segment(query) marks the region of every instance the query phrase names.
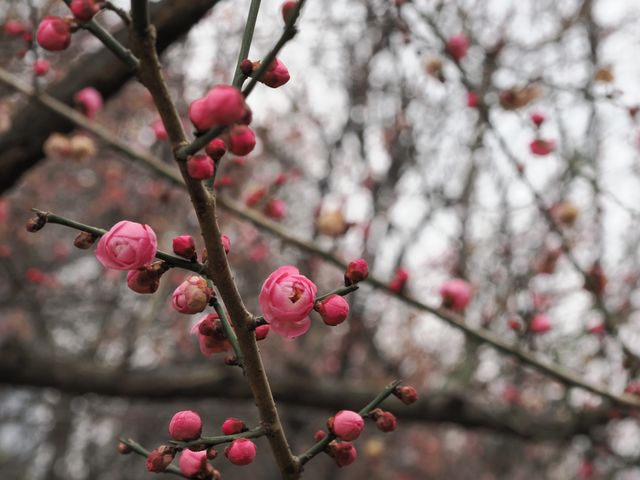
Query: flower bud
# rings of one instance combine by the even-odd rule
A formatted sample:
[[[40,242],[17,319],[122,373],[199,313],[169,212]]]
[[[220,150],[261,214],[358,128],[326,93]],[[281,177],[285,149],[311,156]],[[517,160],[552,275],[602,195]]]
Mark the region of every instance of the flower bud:
[[[39,215],[32,218],[27,221],[26,226],[26,230],[31,233],[34,233],[42,229],[46,224],[47,220],[45,215]]]
[[[447,43],[446,47],[447,51],[454,59],[458,61],[462,59],[466,56],[469,46],[469,41],[467,37],[463,34],[459,34],[450,38]]]
[[[330,418],[327,422],[328,429],[342,440],[351,441],[358,438],[364,428],[364,420],[358,413],[347,410],[343,410],[338,412],[335,416]]]
[[[196,180],[204,180],[210,178],[214,175],[215,167],[213,160],[207,155],[199,154],[190,157],[186,163],[189,176]]]
[[[151,127],[156,137],[156,140],[161,141],[167,140],[168,138],[168,134],[165,127],[163,122],[161,119],[157,119],[152,123]]]
[[[347,267],[344,277],[345,281],[345,286],[348,286],[359,283],[367,278],[369,274],[369,269],[368,264],[365,259],[360,258],[350,262]]]
[[[222,431],[224,435],[232,435],[240,433],[248,430],[245,424],[242,420],[236,418],[230,417],[225,420],[222,425]]]
[[[48,60],[41,58],[39,58],[34,62],[33,67],[33,71],[36,76],[43,76],[47,74],[50,68],[50,64]]]
[[[226,135],[227,141],[225,142],[229,151],[235,155],[241,156],[248,155],[255,148],[256,142],[256,137],[254,132],[246,125],[234,125]]]
[[[463,312],[471,299],[472,293],[471,285],[467,281],[460,279],[452,279],[445,282],[440,289],[440,295],[442,299],[442,303],[444,307],[459,313]]]
[[[229,460],[232,463],[240,466],[252,463],[256,455],[256,446],[251,440],[245,439],[236,439],[225,449],[225,455]]]
[[[38,27],[36,35],[37,41],[38,43],[43,49],[51,51],[58,51],[65,50],[69,45],[71,41],[71,30],[69,24],[59,17],[53,16],[48,16],[43,18]]]
[[[470,108],[477,108],[479,104],[479,98],[477,93],[471,91],[467,93],[467,106]]]
[[[396,293],[401,293],[404,289],[408,280],[409,276],[408,272],[403,268],[398,268],[395,273],[393,278],[389,284],[389,289]]]
[[[349,305],[345,298],[337,294],[333,294],[320,302],[316,302],[314,309],[321,315],[324,324],[331,326],[336,326],[345,321],[349,313]]]
[[[417,391],[414,387],[410,386],[395,387],[397,388],[392,393],[398,398],[406,405],[410,405],[416,402],[418,397]]]
[[[377,428],[383,432],[387,433],[393,431],[397,428],[397,419],[391,412],[385,411],[379,408],[375,408],[371,413],[371,417],[375,420]]]
[[[208,460],[214,460],[216,457],[217,459],[218,452],[213,446],[206,450],[206,456]]]
[[[93,119],[96,115],[103,107],[103,98],[101,93],[93,87],[85,87],[74,94],[73,99],[80,109],[88,118]]]
[[[542,113],[538,112],[532,112],[530,116],[530,118],[533,124],[538,127],[542,125],[545,121],[545,117]]]
[[[276,58],[272,62],[266,72],[261,76],[260,82],[272,88],[277,88],[287,83],[290,79],[290,75],[286,67],[283,62]]]
[[[339,443],[334,441],[329,444],[328,451],[329,455],[333,458],[338,467],[342,467],[347,466],[351,464],[356,460],[357,456],[357,452],[355,446],[350,442],[341,442]]]
[[[548,316],[544,314],[537,314],[532,319],[529,327],[531,332],[538,334],[542,334],[548,332],[552,327],[551,322]]]
[[[137,293],[144,294],[151,294],[156,292],[159,287],[160,279],[161,276],[164,272],[164,262],[153,262],[155,264],[149,265],[137,270],[130,270],[127,275],[127,284],[130,289]]]
[[[86,232],[80,232],[74,240],[74,247],[81,249],[87,249],[91,248],[93,244],[94,244],[98,237],[90,233]]]
[[[259,341],[263,340],[268,336],[270,329],[269,323],[264,325],[259,325],[255,330],[256,340]]]
[[[8,19],[5,23],[3,28],[4,32],[7,36],[18,37],[29,31],[29,25],[26,24],[19,20],[12,19]]]
[[[188,314],[193,314],[201,312],[206,308],[213,293],[212,289],[208,287],[205,279],[194,274],[177,287],[172,296],[172,305],[175,310],[181,313]]]
[[[100,10],[100,4],[104,2],[93,0],[71,0],[69,7],[71,11],[76,19],[82,22],[86,22],[91,20],[96,13]]]
[[[200,417],[196,412],[189,410],[176,412],[169,423],[169,434],[174,440],[187,442],[198,439],[201,435],[202,431],[202,421]]]
[[[150,452],[146,461],[146,467],[148,471],[157,473],[164,472],[169,464],[172,462],[175,455],[175,448],[166,445],[162,445]]]
[[[222,158],[226,152],[226,144],[221,138],[215,138],[209,142],[205,148],[206,154],[210,156],[215,163]]]
[[[607,283],[607,278],[599,262],[595,262],[592,266],[586,273],[585,278],[585,283],[584,288],[588,291],[592,292],[596,295],[601,295],[604,293]]]
[[[324,430],[319,430],[315,432],[314,437],[313,437],[315,442],[319,442],[325,438],[327,434]]]
[[[173,252],[177,255],[190,260],[194,262],[197,258],[196,248],[194,240],[192,236],[188,235],[182,235],[174,238],[172,244]]]
[[[190,478],[198,476],[207,471],[207,455],[206,451],[193,451],[189,449],[183,449],[178,463],[181,473]]]
[[[228,236],[223,234],[221,236],[221,242],[222,242],[225,253],[228,254],[230,253],[231,246],[231,242]]]
[[[283,3],[282,8],[282,17],[285,23],[289,23],[290,20],[295,8],[297,7],[298,3],[296,0],[288,0]]]
[[[132,450],[130,446],[124,443],[120,442],[119,442],[117,448],[119,453],[124,455],[129,454],[133,451]]]
[[[555,147],[555,140],[548,140],[539,138],[533,140],[530,144],[530,150],[532,154],[539,156],[545,156],[549,154],[554,151]]]
[[[254,64],[251,60],[247,59],[245,59],[240,62],[240,66],[239,67],[241,72],[246,76],[250,76],[253,72],[254,68]]]
[[[286,215],[286,204],[283,200],[277,199],[271,199],[267,204],[264,209],[265,215],[275,220],[279,220],[283,219]]]
[[[196,128],[200,131],[205,131],[217,125],[231,125],[240,121],[246,113],[246,106],[244,98],[238,89],[229,85],[218,85],[211,89],[206,96],[193,102],[189,108],[189,117]]]

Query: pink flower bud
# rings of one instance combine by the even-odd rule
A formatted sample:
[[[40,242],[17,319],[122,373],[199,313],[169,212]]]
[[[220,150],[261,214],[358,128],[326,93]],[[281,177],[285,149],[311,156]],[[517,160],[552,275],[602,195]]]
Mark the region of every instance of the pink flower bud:
[[[549,154],[554,151],[555,147],[555,143],[553,140],[535,139],[530,144],[530,150],[532,154],[539,156],[545,156]]]
[[[255,459],[256,453],[256,447],[254,443],[247,439],[236,439],[225,449],[225,455],[231,463],[241,466],[250,464]]]
[[[467,106],[470,108],[477,108],[479,103],[479,100],[478,95],[474,92],[468,92],[467,95]]]
[[[247,430],[245,423],[241,420],[236,418],[230,417],[225,420],[222,425],[222,431],[224,435],[232,435],[240,433]]]
[[[440,294],[442,301],[444,307],[460,313],[464,311],[470,300],[472,295],[472,290],[471,286],[467,281],[460,279],[452,279],[445,282],[440,289]]]
[[[410,405],[416,402],[418,397],[417,391],[414,387],[410,386],[401,386],[403,387],[398,387],[393,391],[394,395],[402,401],[406,405]]]
[[[33,71],[36,76],[43,76],[47,74],[50,68],[50,64],[48,60],[41,58],[39,58],[34,62],[33,67]]]
[[[131,447],[125,443],[119,442],[117,446],[118,453],[125,455],[130,454],[132,451]]]
[[[102,2],[94,0],[72,0],[69,7],[75,18],[82,22],[86,22],[92,19],[95,14],[100,10],[100,5]]]
[[[385,411],[379,408],[375,408],[371,413],[371,417],[375,420],[377,428],[381,431],[387,433],[393,431],[397,428],[397,419],[391,412]]]
[[[148,471],[157,473],[164,472],[169,464],[172,462],[175,454],[175,448],[168,446],[162,445],[149,453],[146,462],[146,467]]]
[[[3,28],[4,32],[7,36],[18,37],[29,31],[29,26],[21,21],[13,19],[8,19],[5,23]]]
[[[277,334],[290,338],[304,334],[310,327],[311,322],[308,316],[314,305],[317,288],[308,278],[300,274],[298,269],[292,266],[282,266],[272,273],[263,284],[259,297],[259,303],[265,319]]]
[[[226,144],[221,138],[215,138],[209,142],[205,148],[205,152],[216,162],[222,158],[226,152]]]
[[[74,101],[88,118],[93,119],[103,106],[103,99],[101,94],[94,87],[86,87],[75,93],[73,97]]]
[[[325,324],[331,326],[336,326],[345,321],[349,313],[349,304],[342,296],[335,294],[315,304],[315,308],[321,316]]]
[[[545,120],[545,116],[542,113],[538,112],[532,112],[530,116],[530,118],[533,124],[539,127],[539,126],[543,124]]]
[[[208,314],[197,322],[192,328],[190,332],[191,335],[198,335],[199,339],[199,346],[202,354],[206,357],[208,357],[215,353],[220,353],[230,350],[231,346],[225,335],[221,322],[217,314]]]
[[[196,246],[193,237],[189,235],[182,235],[174,238],[172,242],[172,246],[173,252],[177,255],[182,257],[193,261],[197,259]]]
[[[192,103],[189,108],[189,117],[196,128],[200,131],[205,131],[217,125],[231,125],[240,121],[246,115],[246,105],[243,97],[241,93],[237,88],[227,85],[218,85],[211,89],[206,96]]]
[[[327,434],[324,430],[319,430],[315,432],[314,437],[313,437],[315,442],[319,442],[325,438]]]
[[[229,151],[235,155],[241,156],[248,155],[255,148],[256,142],[255,134],[247,125],[234,125],[226,135],[227,139],[226,143]]]
[[[289,81],[290,77],[288,70],[284,64],[280,60],[276,58],[272,63],[260,80],[260,82],[272,88],[277,88],[285,84]]]
[[[189,478],[198,476],[201,473],[206,472],[207,468],[207,454],[206,450],[195,452],[188,449],[183,449],[178,464],[178,465],[182,473]]]
[[[408,271],[403,268],[398,268],[389,284],[389,289],[396,293],[401,293],[404,289],[409,277]]]
[[[446,48],[448,53],[456,60],[458,61],[462,59],[466,56],[469,46],[469,42],[467,37],[463,34],[459,34],[452,37],[448,40]]]
[[[267,337],[270,330],[270,327],[267,323],[266,325],[262,325],[257,327],[255,330],[256,340],[259,341],[263,340]]]
[[[348,265],[344,276],[345,280],[345,285],[348,286],[359,283],[367,278],[369,274],[369,266],[365,259],[360,258],[350,262]]]
[[[329,450],[329,454],[334,460],[338,467],[342,467],[347,466],[351,464],[356,460],[357,456],[357,452],[355,446],[350,442],[341,442],[339,443],[334,441],[330,443]]]
[[[156,140],[161,141],[167,140],[168,138],[168,134],[166,130],[163,122],[161,119],[157,119],[152,123],[151,127],[153,130],[156,137]]]
[[[118,270],[133,270],[138,269],[149,263],[154,259],[157,249],[157,241],[156,234],[149,226],[125,220],[117,223],[105,234],[99,240],[95,254],[98,260],[107,268]]]
[[[251,207],[256,205],[262,201],[265,197],[267,193],[266,189],[261,187],[257,189],[250,194],[245,201],[246,205]]]
[[[231,241],[229,237],[227,235],[221,234],[221,242],[222,242],[225,253],[228,254],[230,253],[231,245]]]
[[[36,35],[37,41],[38,43],[43,49],[51,51],[61,51],[67,49],[71,41],[71,31],[68,23],[63,20],[62,18],[54,16],[48,16],[43,18],[38,27]]]
[[[207,306],[212,295],[212,290],[208,287],[205,279],[194,274],[177,287],[172,296],[172,305],[175,310],[181,313],[188,314],[194,314],[203,311]]]
[[[215,167],[213,160],[209,156],[202,154],[191,156],[187,161],[187,170],[190,177],[197,180],[204,180],[212,177],[214,173]]]
[[[202,421],[200,417],[196,412],[189,410],[176,412],[169,423],[169,433],[173,440],[188,442],[197,439],[201,436],[202,430]]]
[[[358,413],[347,410],[343,410],[338,412],[335,416],[330,418],[327,423],[329,430],[342,440],[348,441],[352,441],[358,438],[364,428],[364,420]]]
[[[294,9],[297,7],[298,2],[295,0],[288,0],[283,3],[282,8],[282,16],[285,23],[288,23],[290,19],[293,14]]]
[[[542,334],[548,332],[552,327],[551,322],[548,316],[544,314],[537,314],[532,318],[530,325],[530,331],[537,334]]]
[[[278,220],[283,219],[286,215],[286,204],[283,200],[279,199],[271,199],[265,207],[264,211],[265,215],[273,219]]]

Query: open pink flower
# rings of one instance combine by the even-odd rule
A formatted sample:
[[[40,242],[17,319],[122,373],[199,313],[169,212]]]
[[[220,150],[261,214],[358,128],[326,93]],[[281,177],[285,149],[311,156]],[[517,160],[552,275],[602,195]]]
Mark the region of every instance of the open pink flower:
[[[468,282],[462,279],[452,279],[445,282],[440,288],[439,292],[444,306],[456,312],[463,312],[470,300],[472,295],[472,287]]]
[[[310,320],[308,316],[313,308],[317,291],[317,286],[306,277],[300,274],[298,269],[292,266],[282,266],[272,273],[263,284],[259,297],[259,303],[265,319],[276,333],[287,338],[294,338],[307,332],[310,327]]]
[[[149,226],[125,220],[117,223],[104,235],[99,240],[96,251],[96,258],[107,268],[118,270],[136,270],[151,262],[154,258],[157,250],[157,238],[155,233]]]

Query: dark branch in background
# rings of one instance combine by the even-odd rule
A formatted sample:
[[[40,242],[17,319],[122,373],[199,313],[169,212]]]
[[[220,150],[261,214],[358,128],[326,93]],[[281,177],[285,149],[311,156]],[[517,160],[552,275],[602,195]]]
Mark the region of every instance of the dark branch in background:
[[[251,402],[253,397],[246,383],[229,368],[215,370],[209,365],[200,367],[186,366],[167,366],[152,370],[139,369],[124,371],[118,368],[104,366],[62,355],[47,355],[22,344],[7,342],[0,350],[0,384],[44,388],[54,388],[66,393],[79,395],[89,393],[150,401],[168,401],[182,399],[219,399]],[[566,412],[547,414],[533,414],[522,409],[490,405],[471,400],[462,394],[433,392],[422,394],[414,405],[407,407],[399,403],[397,408],[390,408],[401,421],[457,424],[464,428],[486,430],[527,439],[546,440],[568,440],[577,435],[586,434],[609,421],[611,415],[605,410],[584,411],[571,416]],[[331,414],[343,409],[358,410],[376,395],[379,387],[360,387],[337,382],[294,378],[273,378],[270,383],[277,403],[300,407],[320,409]],[[305,388],[299,386],[306,381]]]
[[[15,185],[22,174],[38,163],[43,157],[42,145],[52,132],[67,133],[74,129],[74,122],[34,102],[25,106],[12,117],[12,128],[0,136],[0,194]],[[46,89],[46,93],[66,104],[71,104],[74,93],[87,86],[94,86],[106,100],[116,94],[125,83],[133,77],[133,72],[107,49],[102,49],[93,54],[82,56],[70,70],[65,78]],[[151,7],[151,15],[158,32],[157,48],[160,53],[188,32],[219,0],[166,0]],[[122,28],[112,36],[123,45],[128,45],[128,32],[126,28]]]

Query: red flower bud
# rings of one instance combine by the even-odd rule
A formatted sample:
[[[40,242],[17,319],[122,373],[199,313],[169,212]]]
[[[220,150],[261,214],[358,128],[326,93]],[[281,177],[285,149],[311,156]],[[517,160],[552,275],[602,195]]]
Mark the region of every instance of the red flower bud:
[[[342,440],[351,441],[358,438],[364,428],[364,420],[358,413],[347,410],[343,410],[338,412],[335,416],[330,418],[327,422],[328,429]]]
[[[203,180],[213,177],[215,166],[213,160],[208,155],[200,154],[190,157],[187,161],[187,170],[190,177],[196,180]]]
[[[351,464],[356,460],[357,456],[357,452],[355,446],[350,442],[341,442],[339,443],[334,441],[329,444],[328,451],[329,455],[333,458],[338,467],[342,467],[347,466]]]
[[[230,417],[225,420],[222,425],[222,431],[224,435],[232,435],[247,431],[247,428],[245,424],[242,420],[236,418]]]
[[[256,455],[256,447],[254,443],[247,439],[236,439],[225,449],[225,455],[229,460],[232,463],[240,466],[252,463]]]
[[[235,155],[241,156],[248,155],[255,148],[256,142],[256,137],[254,132],[246,125],[234,125],[226,135],[227,139],[226,143],[229,151]]]
[[[33,71],[36,76],[43,76],[47,74],[50,68],[50,64],[48,60],[41,58],[39,58],[34,62],[33,67]]]
[[[345,280],[345,285],[348,286],[359,283],[367,278],[369,274],[369,269],[368,264],[365,259],[360,258],[350,262],[348,265],[344,276]]]
[[[375,420],[377,428],[383,432],[387,433],[393,431],[397,428],[397,420],[395,416],[391,412],[385,411],[379,408],[375,408],[371,413],[371,417]]]
[[[336,326],[345,321],[349,313],[349,304],[341,295],[334,294],[319,302],[316,303],[314,308],[321,316],[324,323],[330,326]]]
[[[402,401],[406,405],[410,405],[416,402],[418,397],[417,391],[414,387],[410,386],[401,386],[403,387],[398,387],[393,391],[394,395]]]
[[[270,329],[269,323],[264,325],[259,325],[255,330],[256,340],[259,341],[263,340],[268,336]]]
[[[463,34],[459,34],[450,38],[447,43],[446,47],[447,51],[454,59],[459,61],[466,56],[469,46],[469,41],[467,37]]]
[[[297,7],[298,2],[294,0],[288,0],[283,3],[282,8],[282,16],[285,23],[288,23],[290,19],[293,14],[294,9]]]
[[[164,472],[169,464],[172,462],[175,455],[175,448],[166,445],[162,445],[149,453],[146,462],[146,467],[148,471],[157,473]]]
[[[190,260],[194,262],[197,258],[196,248],[194,240],[192,236],[188,235],[182,235],[174,238],[172,244],[173,252],[177,255]]]
[[[403,268],[398,268],[395,273],[393,278],[389,284],[389,289],[396,293],[401,293],[404,289],[409,277],[408,272]]]
[[[205,148],[205,152],[212,158],[215,163],[222,158],[226,152],[226,144],[221,138],[215,138],[209,142]]]
[[[65,50],[69,45],[71,41],[71,30],[68,23],[63,20],[62,18],[53,16],[46,16],[40,23],[36,35],[37,41],[40,46],[46,50],[53,51],[58,51]]]
[[[227,235],[222,234],[221,237],[221,242],[222,242],[225,253],[228,254],[230,253],[231,245],[231,241]]]
[[[313,437],[315,442],[319,442],[325,438],[327,434],[324,430],[319,430],[315,432],[314,437]]]
[[[189,410],[177,412],[172,418],[169,425],[169,434],[174,440],[187,442],[198,439],[201,435],[202,431],[202,421],[200,417],[196,412]]]
[[[75,18],[83,22],[86,22],[92,19],[95,14],[100,10],[100,5],[102,2],[94,0],[72,0],[69,6]]]

